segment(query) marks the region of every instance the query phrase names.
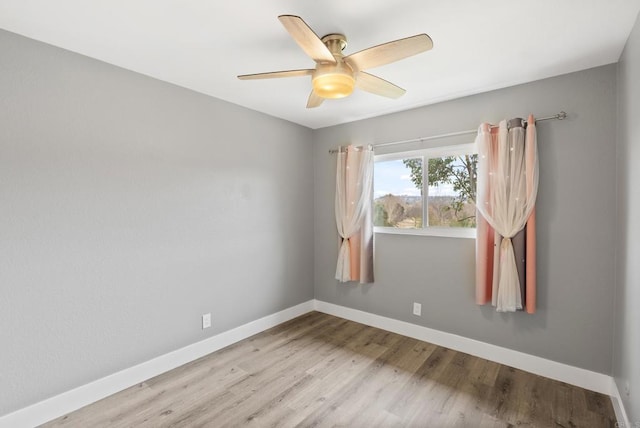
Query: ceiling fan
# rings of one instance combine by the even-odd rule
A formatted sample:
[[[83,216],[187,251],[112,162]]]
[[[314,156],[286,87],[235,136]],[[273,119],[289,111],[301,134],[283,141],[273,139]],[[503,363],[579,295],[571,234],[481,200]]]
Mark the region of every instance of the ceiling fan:
[[[300,16],[282,15],[277,18],[305,53],[317,63],[315,69],[306,69],[279,71],[254,74],[239,75],[238,79],[245,80],[305,76],[311,75],[313,88],[307,103],[307,108],[317,107],[327,98],[342,98],[351,94],[356,86],[360,89],[374,94],[396,99],[404,94],[405,90],[381,78],[368,73],[363,70],[391,63],[431,49],[434,45],[428,34],[420,34],[375,46],[347,56],[342,53],[347,44],[347,38],[341,34],[328,34],[320,39]]]

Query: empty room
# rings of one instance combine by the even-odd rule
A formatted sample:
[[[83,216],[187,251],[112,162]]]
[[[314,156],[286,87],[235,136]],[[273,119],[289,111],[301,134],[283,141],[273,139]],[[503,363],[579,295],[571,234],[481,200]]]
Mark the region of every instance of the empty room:
[[[640,208],[640,109],[640,0],[444,1],[177,1],[0,0],[0,427],[516,427],[640,427],[640,223],[634,215]]]

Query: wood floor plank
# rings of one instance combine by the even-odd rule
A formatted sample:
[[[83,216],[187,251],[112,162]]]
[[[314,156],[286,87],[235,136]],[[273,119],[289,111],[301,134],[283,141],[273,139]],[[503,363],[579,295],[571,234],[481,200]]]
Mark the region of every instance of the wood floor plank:
[[[330,407],[335,409],[335,415],[332,419],[337,425],[352,426],[357,422],[361,423],[363,419],[370,419],[372,424],[378,423],[377,410],[372,413],[370,409],[371,402],[375,402],[379,406],[383,406],[390,401],[395,393],[409,380],[409,376],[405,376],[403,382],[400,378],[397,366],[403,364],[406,357],[415,346],[416,341],[406,338],[407,340],[395,342],[399,345],[386,350],[369,364],[358,377],[331,395]],[[394,418],[401,420],[390,413],[386,412],[384,420],[390,420]],[[423,356],[422,361],[426,360],[428,354]],[[411,359],[416,360],[415,356],[411,354]],[[379,381],[385,379],[384,383]]]
[[[141,383],[126,389],[116,394],[84,407],[72,413],[45,424],[45,426],[52,427],[67,427],[80,426],[81,421],[96,421],[91,425],[97,427],[107,427],[111,425],[111,419],[117,419],[120,414],[126,414],[142,407],[153,399],[155,393],[150,389],[146,383]],[[95,417],[96,413],[102,415],[97,421]]]
[[[387,427],[611,427],[615,426],[615,417],[609,397],[449,349],[317,312],[311,312],[106,398],[48,423],[44,427],[216,427],[348,427],[352,428]]]
[[[228,386],[246,378],[250,375],[237,367],[226,368],[222,368],[195,378],[184,378],[165,386],[151,388],[157,391],[157,397],[152,406],[146,406],[143,411],[138,412],[135,416],[130,416],[127,420],[136,424],[141,424],[156,417],[162,420],[171,420],[174,416],[191,412],[195,403],[221,402],[221,397],[228,396]]]
[[[398,394],[391,406],[387,408],[390,412],[397,415],[406,420],[411,419],[424,418],[426,413],[432,412],[431,408],[425,405],[425,401],[430,399],[432,392],[436,389],[440,389],[436,380],[455,355],[455,351],[440,347],[437,347],[427,359],[417,370],[412,376],[410,380]]]

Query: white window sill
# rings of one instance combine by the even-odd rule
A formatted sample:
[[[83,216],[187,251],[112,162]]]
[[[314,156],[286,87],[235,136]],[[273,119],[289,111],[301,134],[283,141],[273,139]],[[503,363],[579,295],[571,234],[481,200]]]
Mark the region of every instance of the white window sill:
[[[405,235],[428,236],[457,238],[476,239],[476,228],[448,227],[431,227],[419,229],[411,229],[388,227],[374,227],[374,233]]]

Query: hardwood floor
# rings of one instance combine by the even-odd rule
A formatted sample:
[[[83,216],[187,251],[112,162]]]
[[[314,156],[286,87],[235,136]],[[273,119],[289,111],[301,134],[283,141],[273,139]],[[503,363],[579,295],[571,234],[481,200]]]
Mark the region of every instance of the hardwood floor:
[[[301,427],[562,427],[615,427],[615,417],[609,397],[428,343],[317,312],[312,312],[109,397],[44,425],[48,427]]]

